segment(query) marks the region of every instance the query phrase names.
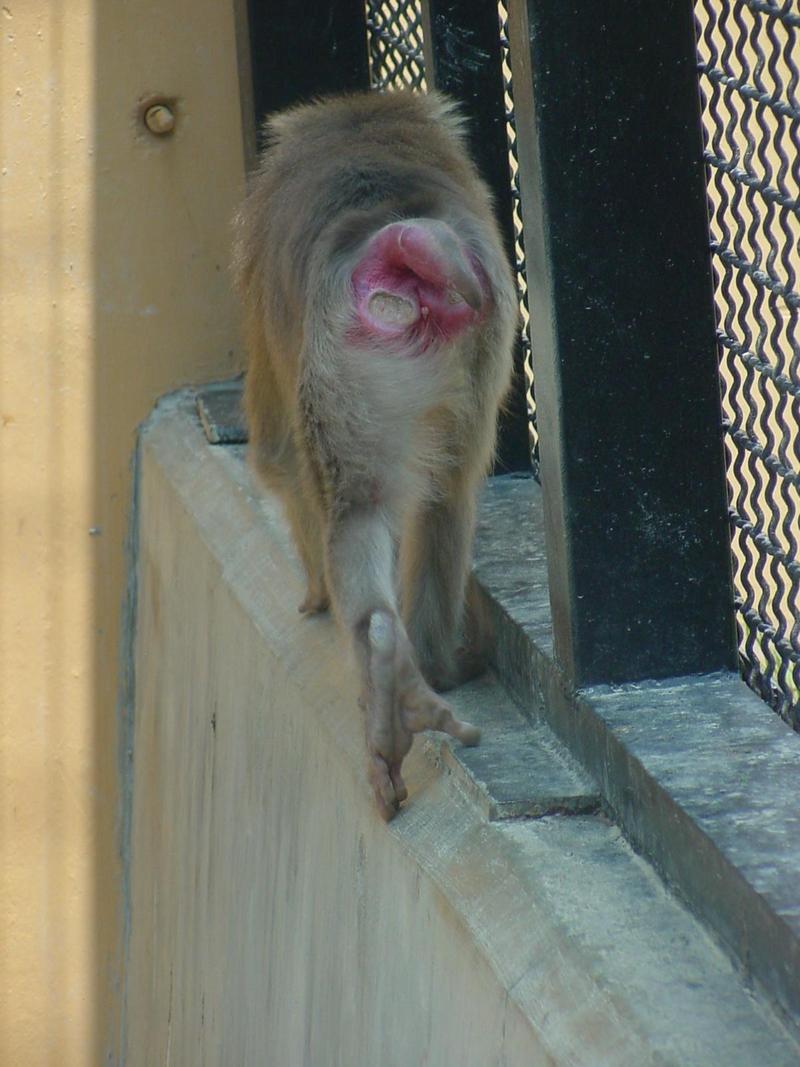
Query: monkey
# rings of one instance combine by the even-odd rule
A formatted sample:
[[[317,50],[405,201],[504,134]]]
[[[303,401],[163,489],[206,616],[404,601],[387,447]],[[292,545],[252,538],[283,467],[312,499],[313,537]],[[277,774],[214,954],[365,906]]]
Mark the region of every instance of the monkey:
[[[444,730],[467,746],[479,743],[480,730],[456,717],[440,693],[481,671],[482,657],[465,636],[465,602],[478,492],[494,456],[498,413],[510,387],[518,310],[515,285],[493,210],[491,195],[466,150],[465,122],[454,103],[443,95],[369,92],[325,98],[277,113],[265,125],[265,147],[235,222],[234,277],[243,309],[244,338],[248,354],[244,398],[251,460],[260,479],[281,498],[308,585],[300,611],[311,615],[331,607],[354,650],[366,727],[367,773],[381,816],[391,820],[408,794],[400,769],[417,731]]]

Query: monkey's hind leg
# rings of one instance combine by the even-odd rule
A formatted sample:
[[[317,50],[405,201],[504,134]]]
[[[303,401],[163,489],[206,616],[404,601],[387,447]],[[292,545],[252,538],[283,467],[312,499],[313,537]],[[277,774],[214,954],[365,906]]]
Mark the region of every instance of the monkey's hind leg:
[[[312,500],[295,486],[295,491],[287,490],[284,496],[285,509],[292,531],[294,540],[306,575],[307,589],[304,599],[298,606],[299,612],[310,615],[326,612],[329,607],[329,597],[325,575],[323,529],[320,511]]]
[[[361,703],[366,712],[366,732],[370,779],[381,814],[387,820],[392,818],[408,794],[401,773],[401,765],[410,748],[414,733],[427,729],[443,730],[468,745],[477,744],[481,734],[474,726],[456,719],[449,705],[432,690],[420,673],[409,638],[399,615],[394,588],[394,537],[386,519],[376,507],[341,506],[331,525],[328,555],[328,574],[338,615],[351,634],[361,676]]]
[[[305,614],[314,614],[326,611],[330,605],[325,576],[324,530],[321,510],[314,496],[314,489],[280,407],[273,407],[270,419],[266,417],[266,406],[253,401],[252,394],[259,387],[264,390],[265,380],[275,398],[278,394],[273,375],[262,365],[258,382],[248,382],[247,405],[251,460],[261,480],[281,498],[292,535],[306,577],[307,591],[297,610]]]
[[[486,657],[478,645],[476,634],[466,634],[464,604],[475,518],[475,489],[465,479],[455,478],[444,498],[425,503],[411,521],[401,544],[402,599],[407,628],[423,674],[430,685],[439,692],[450,689],[482,673],[486,666]]]
[[[260,453],[256,455],[255,464],[262,479],[281,499],[305,576],[307,585],[305,597],[298,606],[299,612],[309,615],[321,613],[329,608],[329,600],[325,572],[323,523],[319,507],[313,499],[303,477],[300,460],[292,444],[288,441],[281,452],[279,463],[273,454],[266,458]]]
[[[469,723],[456,719],[449,706],[430,689],[420,675],[415,663],[411,646],[398,617],[386,611],[376,610],[370,614],[367,637],[368,649],[367,737],[370,780],[383,817],[390,820],[408,794],[401,772],[401,765],[412,744],[413,734],[426,729],[440,730],[458,738],[466,746],[476,745],[480,739],[480,731]]]

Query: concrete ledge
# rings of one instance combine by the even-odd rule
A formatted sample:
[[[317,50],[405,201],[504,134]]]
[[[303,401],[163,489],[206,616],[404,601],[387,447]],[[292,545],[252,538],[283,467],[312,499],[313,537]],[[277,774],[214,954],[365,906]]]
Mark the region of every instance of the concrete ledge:
[[[395,1064],[620,1066],[796,1064],[799,1050],[764,1001],[747,988],[725,954],[603,814],[593,814],[598,793],[544,724],[527,722],[492,678],[455,694],[484,725],[485,744],[468,754],[437,739],[416,742],[407,764],[409,806],[388,828],[376,817],[365,781],[362,734],[353,674],[331,621],[297,616],[302,584],[278,507],[253,489],[238,448],[208,446],[187,395],[162,403],[142,433],[131,873],[132,904],[126,1010],[127,1064],[363,1066]]]
[[[554,660],[546,569],[541,491],[532,479],[494,479],[486,489],[476,547],[476,577],[495,632],[496,662],[502,680],[537,720],[548,723],[597,784],[607,810],[631,840],[719,937],[747,976],[776,1001],[794,1032],[800,1031],[800,816],[796,802],[800,771],[800,738],[734,674],[718,674],[616,687],[595,687],[570,692]]]

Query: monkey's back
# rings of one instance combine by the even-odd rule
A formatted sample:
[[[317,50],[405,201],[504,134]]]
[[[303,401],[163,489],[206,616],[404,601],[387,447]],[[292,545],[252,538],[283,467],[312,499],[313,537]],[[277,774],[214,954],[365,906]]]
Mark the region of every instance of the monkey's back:
[[[261,174],[271,183],[274,209],[278,211],[288,201],[305,206],[305,222],[322,226],[347,210],[371,211],[383,205],[389,213],[426,215],[442,207],[442,201],[458,196],[467,197],[469,210],[484,214],[489,205],[487,192],[464,148],[463,124],[452,103],[437,95],[367,93],[344,96],[290,109],[266,123],[267,144]]]
[[[513,336],[517,320],[515,287],[492,209],[491,196],[464,148],[461,118],[444,97],[375,93],[338,97],[288,110],[266,123],[267,145],[237,221],[235,268],[245,310],[249,363],[244,402],[255,452],[276,457],[294,435],[298,452],[313,458],[312,467],[354,472],[349,483],[369,486],[375,479],[363,472],[376,468],[386,486],[390,468],[404,473],[405,481],[434,484],[433,470],[462,462],[482,470],[492,454],[495,411],[510,382]],[[424,290],[429,266],[450,246],[463,278],[469,275],[483,294],[471,316],[446,270],[434,283],[439,289],[438,303],[383,284],[397,265],[398,250],[410,233],[430,254],[413,286]],[[387,321],[376,323],[369,310],[387,299],[413,317],[406,342],[384,342]],[[382,262],[383,278],[359,291],[359,281],[376,258]],[[454,317],[473,325],[447,331]],[[378,304],[369,302],[375,288]]]

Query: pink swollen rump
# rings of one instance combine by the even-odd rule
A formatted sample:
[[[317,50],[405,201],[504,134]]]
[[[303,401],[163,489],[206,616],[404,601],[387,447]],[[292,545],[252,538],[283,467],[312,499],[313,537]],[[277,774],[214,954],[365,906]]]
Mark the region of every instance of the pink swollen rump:
[[[373,344],[377,341],[409,343],[411,350],[425,351],[431,344],[452,340],[483,317],[488,299],[488,286],[483,271],[451,228],[445,223],[431,219],[417,219],[385,225],[370,241],[352,276],[355,304],[355,321],[349,335],[354,343]]]

